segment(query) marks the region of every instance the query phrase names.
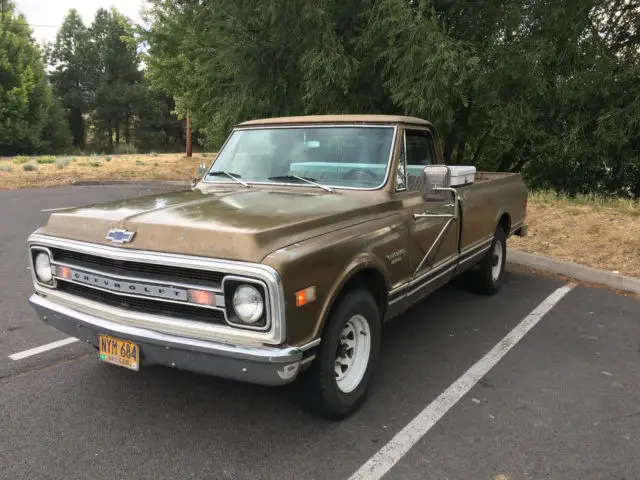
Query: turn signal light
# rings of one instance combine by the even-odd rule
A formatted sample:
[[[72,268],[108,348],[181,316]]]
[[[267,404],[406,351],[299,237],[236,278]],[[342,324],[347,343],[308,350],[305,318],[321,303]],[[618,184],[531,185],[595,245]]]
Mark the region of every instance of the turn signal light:
[[[57,272],[58,276],[66,279],[70,279],[71,275],[69,267],[62,266],[58,266],[57,268]]]
[[[299,291],[295,293],[296,299],[296,307],[300,307],[312,302],[316,299],[316,293],[315,286],[312,286],[305,289]]]
[[[201,305],[214,306],[216,305],[216,297],[215,293],[208,291],[189,289],[188,294],[189,302]]]

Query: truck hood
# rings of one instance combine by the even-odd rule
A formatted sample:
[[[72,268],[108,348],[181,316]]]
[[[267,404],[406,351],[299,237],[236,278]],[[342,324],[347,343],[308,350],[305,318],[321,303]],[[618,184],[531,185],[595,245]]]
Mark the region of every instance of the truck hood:
[[[204,191],[196,189],[142,197],[64,210],[51,214],[47,223],[37,233],[105,245],[113,245],[106,237],[109,229],[120,228],[136,232],[133,240],[119,248],[147,250],[256,262],[260,262],[269,253],[312,237],[383,216],[390,210],[388,199],[376,192],[369,192],[365,195],[309,191],[302,188],[296,190],[251,188],[247,189]]]

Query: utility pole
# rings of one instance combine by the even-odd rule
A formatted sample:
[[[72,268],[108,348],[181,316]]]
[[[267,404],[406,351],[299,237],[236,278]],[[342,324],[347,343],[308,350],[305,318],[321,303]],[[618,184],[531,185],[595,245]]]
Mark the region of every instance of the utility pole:
[[[187,112],[186,123],[186,157],[190,158],[192,155],[191,124],[190,114],[188,113]]]

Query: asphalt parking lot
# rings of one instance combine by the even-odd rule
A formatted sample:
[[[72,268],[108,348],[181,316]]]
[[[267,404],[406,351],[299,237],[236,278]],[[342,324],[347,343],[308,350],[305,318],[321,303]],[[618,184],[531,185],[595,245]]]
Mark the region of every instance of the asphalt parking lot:
[[[385,326],[381,362],[368,402],[353,416],[343,422],[328,422],[306,414],[293,401],[291,388],[258,387],[164,368],[148,368],[136,373],[98,362],[94,349],[76,342],[15,360],[9,357],[66,338],[39,321],[27,302],[32,287],[26,267],[25,237],[47,218],[48,210],[176,189],[144,186],[94,186],[0,192],[0,427],[0,479],[326,479],[375,478],[396,479],[640,479],[640,300],[582,286],[566,287],[542,317],[538,307],[567,285],[561,280],[509,272],[503,290],[495,297],[472,295],[450,284],[402,317]]]

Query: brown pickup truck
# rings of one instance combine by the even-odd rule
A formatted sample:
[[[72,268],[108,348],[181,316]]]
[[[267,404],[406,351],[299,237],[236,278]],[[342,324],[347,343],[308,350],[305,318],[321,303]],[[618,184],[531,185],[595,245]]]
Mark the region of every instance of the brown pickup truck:
[[[296,381],[305,406],[328,418],[343,418],[361,406],[374,374],[381,344],[381,323],[393,318],[456,276],[477,293],[494,294],[500,289],[505,266],[506,240],[510,235],[526,235],[527,190],[519,174],[476,172],[473,167],[443,165],[440,141],[433,124],[417,118],[379,115],[343,115],[275,118],[245,122],[235,127],[212,164],[188,190],[58,211],[27,240],[35,291],[29,301],[44,322],[95,347],[100,360],[134,370],[156,364],[265,385],[281,385]]]

